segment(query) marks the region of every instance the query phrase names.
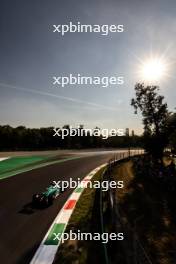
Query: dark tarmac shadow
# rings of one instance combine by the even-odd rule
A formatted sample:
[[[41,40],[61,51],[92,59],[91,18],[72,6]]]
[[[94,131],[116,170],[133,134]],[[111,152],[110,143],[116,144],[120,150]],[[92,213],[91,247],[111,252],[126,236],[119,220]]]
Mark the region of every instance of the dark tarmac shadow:
[[[49,207],[52,206],[52,205],[45,207],[35,205],[31,202],[26,204],[25,204],[21,210],[19,211],[18,212],[18,213],[23,214],[30,215],[38,211],[45,210]]]
[[[35,208],[32,202],[25,204],[21,210],[19,211],[18,212],[18,213],[23,214],[30,215],[34,213],[35,213],[35,212],[37,208]]]

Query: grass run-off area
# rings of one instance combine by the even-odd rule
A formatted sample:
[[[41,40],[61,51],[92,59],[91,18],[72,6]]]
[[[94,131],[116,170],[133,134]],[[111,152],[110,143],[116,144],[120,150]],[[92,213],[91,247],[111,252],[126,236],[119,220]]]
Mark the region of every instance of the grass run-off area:
[[[176,228],[176,220],[175,187],[175,174],[168,166],[170,162],[167,158],[165,161],[165,166],[161,171],[150,159],[137,157],[131,160],[121,163],[113,169],[113,175],[114,179],[124,181],[124,189],[118,189],[116,193],[121,220],[126,228],[127,248],[129,244],[133,248],[129,248],[133,257],[139,256],[139,249],[136,245],[134,249],[134,237],[137,236],[141,244],[152,263],[159,264],[171,264],[175,263],[176,255],[176,244],[175,240]]]
[[[24,156],[12,157],[8,159],[1,161],[0,162],[0,179],[7,177],[7,176],[16,172],[21,169],[26,168],[26,170],[29,166],[36,165],[49,160],[49,156],[43,155],[45,156]]]

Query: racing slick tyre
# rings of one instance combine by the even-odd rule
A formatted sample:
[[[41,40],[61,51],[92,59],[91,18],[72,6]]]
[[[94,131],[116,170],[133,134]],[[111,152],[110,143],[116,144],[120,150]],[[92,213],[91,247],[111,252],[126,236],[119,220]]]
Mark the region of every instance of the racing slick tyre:
[[[46,197],[42,199],[42,206],[44,207],[48,207],[49,205],[49,198]]]
[[[51,205],[52,205],[55,198],[55,196],[53,195],[49,197],[48,200],[48,204]]]

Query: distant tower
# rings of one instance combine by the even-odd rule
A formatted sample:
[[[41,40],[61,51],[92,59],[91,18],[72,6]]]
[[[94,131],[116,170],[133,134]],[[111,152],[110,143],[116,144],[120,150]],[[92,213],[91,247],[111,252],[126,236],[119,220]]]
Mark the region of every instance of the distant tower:
[[[131,134],[133,138],[135,134],[133,129],[131,133]]]
[[[126,132],[125,135],[128,136],[129,136],[129,128],[126,128]]]

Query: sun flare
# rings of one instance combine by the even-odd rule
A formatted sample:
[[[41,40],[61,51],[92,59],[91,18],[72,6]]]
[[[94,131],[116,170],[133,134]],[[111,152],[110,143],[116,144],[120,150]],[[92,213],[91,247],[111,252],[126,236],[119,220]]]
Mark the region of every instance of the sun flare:
[[[150,59],[142,63],[141,68],[141,75],[144,80],[149,82],[158,81],[162,79],[166,74],[166,66],[165,62],[160,59]]]

